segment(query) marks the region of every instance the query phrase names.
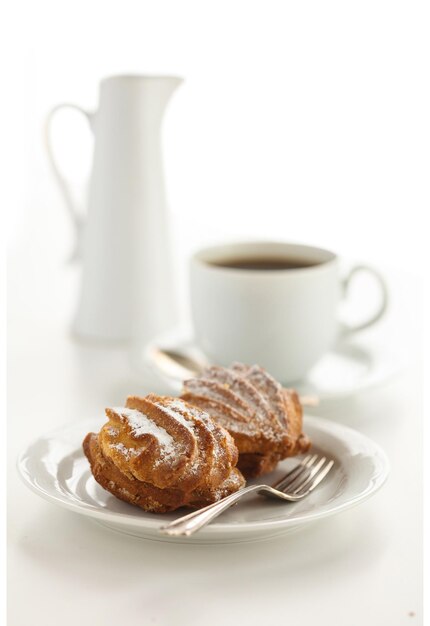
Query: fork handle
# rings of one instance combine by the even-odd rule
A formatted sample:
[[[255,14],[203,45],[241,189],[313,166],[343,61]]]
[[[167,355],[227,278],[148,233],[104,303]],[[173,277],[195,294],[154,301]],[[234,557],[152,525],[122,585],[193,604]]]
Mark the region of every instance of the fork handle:
[[[161,533],[172,536],[183,535],[189,536],[193,534],[203,527],[207,525],[224,511],[229,508],[244,496],[249,493],[261,490],[261,485],[252,485],[242,489],[219,501],[209,505],[204,508],[188,514],[160,528]]]

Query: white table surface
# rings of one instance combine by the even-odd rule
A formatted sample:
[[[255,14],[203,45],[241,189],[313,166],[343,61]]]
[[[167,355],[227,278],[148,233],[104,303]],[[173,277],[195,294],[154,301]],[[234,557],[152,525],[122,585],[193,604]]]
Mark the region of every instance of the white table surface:
[[[127,394],[149,391],[154,384],[151,380],[137,380],[130,371],[126,353],[122,348],[109,349],[81,344],[68,336],[66,320],[73,294],[66,270],[28,265],[28,249],[25,263],[15,254],[10,262],[9,355],[9,626],[135,625],[268,624],[371,626],[396,626],[421,623],[421,417],[419,367],[415,365],[384,386],[363,393],[360,397],[320,407],[319,414],[343,421],[370,436],[386,450],[393,468],[387,485],[370,500],[339,515],[310,525],[301,532],[259,543],[210,546],[176,544],[141,540],[104,529],[94,522],[45,502],[27,489],[19,479],[15,467],[16,454],[32,439],[63,424],[100,414],[105,406],[121,401]],[[69,300],[63,293],[72,291]]]

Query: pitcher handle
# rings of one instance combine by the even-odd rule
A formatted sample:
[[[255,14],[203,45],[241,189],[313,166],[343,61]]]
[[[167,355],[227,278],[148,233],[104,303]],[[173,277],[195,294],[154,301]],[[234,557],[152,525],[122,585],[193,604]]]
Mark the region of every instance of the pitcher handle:
[[[84,115],[88,122],[91,130],[93,130],[93,125],[94,113],[85,110],[79,106],[71,103],[62,103],[57,105],[50,111],[45,120],[44,133],[45,146],[48,159],[55,179],[57,183],[64,201],[66,209],[72,222],[76,235],[76,241],[74,251],[71,258],[72,262],[80,257],[81,235],[84,221],[76,207],[69,186],[61,172],[54,155],[51,138],[51,125],[54,117],[61,109],[72,109],[77,111]]]

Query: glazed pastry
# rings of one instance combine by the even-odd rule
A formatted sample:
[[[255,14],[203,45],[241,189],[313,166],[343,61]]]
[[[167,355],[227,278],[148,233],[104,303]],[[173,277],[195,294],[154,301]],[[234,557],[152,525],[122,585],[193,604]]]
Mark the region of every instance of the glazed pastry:
[[[198,508],[218,500],[241,488],[246,481],[236,467],[238,452],[232,437],[203,411],[178,398],[160,397],[152,394],[144,398],[129,396],[125,407],[105,409],[108,420],[98,434],[89,433],[84,440],[83,449],[90,463],[92,473],[99,484],[118,498],[149,511],[162,512],[174,510],[182,506]]]
[[[206,368],[200,377],[185,381],[182,399],[205,411],[232,435],[239,451],[238,467],[246,477],[254,477],[272,471],[280,460],[307,451],[310,446],[310,441],[302,432],[303,412],[297,393],[293,390],[285,389],[263,369],[257,365],[251,366],[236,363],[228,368],[214,366]]]

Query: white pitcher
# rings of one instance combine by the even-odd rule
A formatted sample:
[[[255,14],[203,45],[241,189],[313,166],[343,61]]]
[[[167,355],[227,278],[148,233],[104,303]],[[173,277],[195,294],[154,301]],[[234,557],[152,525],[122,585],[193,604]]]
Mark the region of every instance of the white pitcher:
[[[48,116],[46,127],[46,143],[48,155],[67,208],[76,226],[78,242],[78,255],[82,261],[82,281],[74,327],[75,334],[83,337],[105,340],[129,340],[135,338],[145,341],[157,333],[174,325],[176,318],[176,305],[171,265],[161,148],[161,128],[166,106],[173,92],[183,79],[175,77],[153,76],[113,76],[103,80],[100,85],[99,109],[92,113],[72,104],[61,104],[55,107]],[[54,158],[50,138],[51,121],[56,112],[66,107],[76,109],[86,116],[95,137],[94,155],[90,183],[87,215],[82,224],[66,183],[61,175]]]

